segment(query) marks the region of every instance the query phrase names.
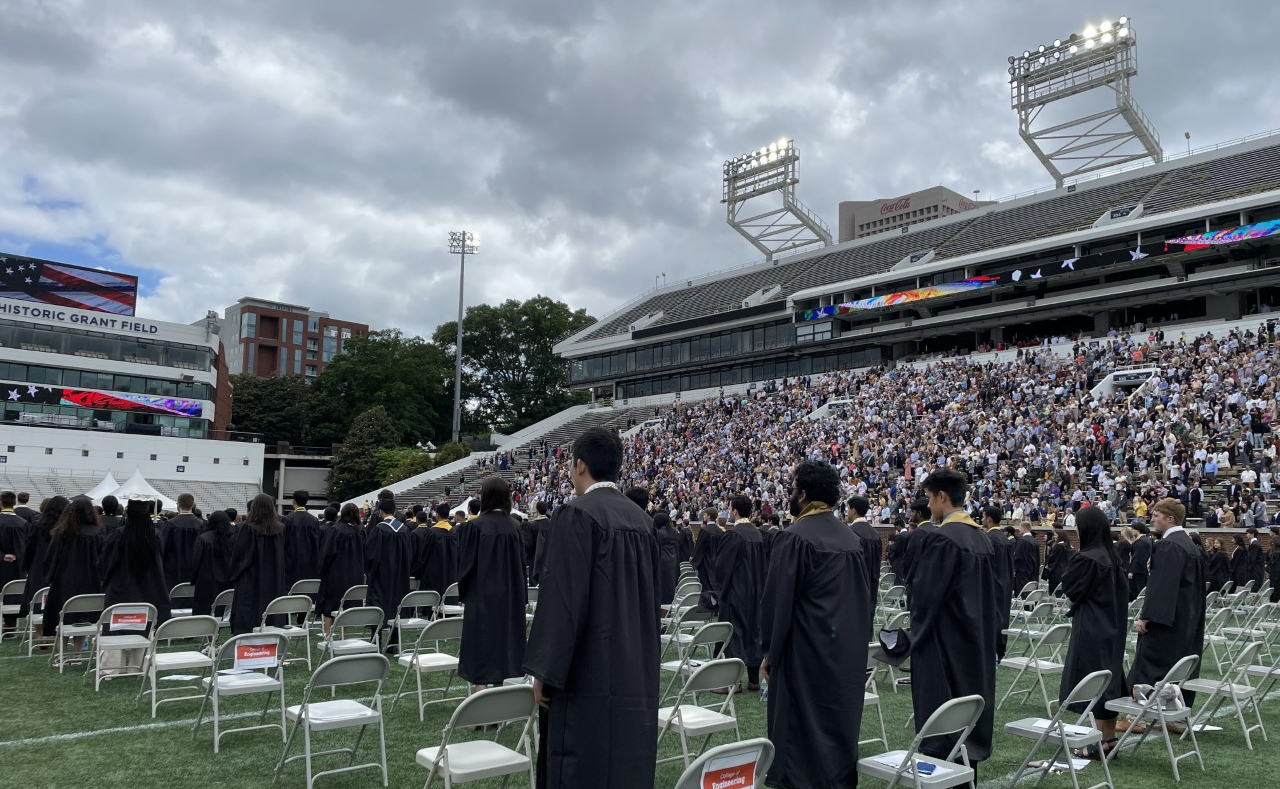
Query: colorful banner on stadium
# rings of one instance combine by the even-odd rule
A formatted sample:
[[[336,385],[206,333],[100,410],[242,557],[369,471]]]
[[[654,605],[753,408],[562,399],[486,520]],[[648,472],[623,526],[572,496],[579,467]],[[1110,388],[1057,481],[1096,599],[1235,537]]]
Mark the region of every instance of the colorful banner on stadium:
[[[138,279],[134,276],[9,254],[0,254],[0,298],[11,299],[130,316],[135,314],[137,301]]]
[[[125,393],[109,393],[100,391],[10,383],[0,383],[0,398],[7,402],[73,406],[96,410],[123,411],[201,418],[203,410],[202,401],[179,398]]]
[[[914,290],[902,291],[868,299],[864,299],[802,311],[802,320],[808,321],[817,319],[892,306],[899,306],[933,298],[977,291],[1001,285],[999,277],[984,276],[961,281],[943,284]]]
[[[1184,245],[1189,249],[1230,244],[1248,240],[1258,239],[1280,234],[1280,219],[1276,219],[1229,229],[1183,237],[1169,240],[1165,243]]]

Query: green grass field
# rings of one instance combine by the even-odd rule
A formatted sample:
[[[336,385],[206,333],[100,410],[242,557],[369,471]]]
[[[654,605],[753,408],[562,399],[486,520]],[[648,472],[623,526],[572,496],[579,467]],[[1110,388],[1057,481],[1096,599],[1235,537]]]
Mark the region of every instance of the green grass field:
[[[0,646],[0,787],[106,789],[170,786],[255,788],[272,786],[272,773],[283,744],[270,730],[229,735],[219,755],[213,755],[211,728],[206,723],[193,743],[190,730],[199,702],[164,705],[153,722],[145,701],[135,702],[137,679],[112,679],[96,694],[74,666],[61,676],[47,665],[47,653],[30,659],[18,655],[17,641],[6,639]],[[1206,771],[1201,773],[1192,760],[1183,762],[1183,785],[1216,789],[1274,785],[1280,762],[1275,742],[1266,743],[1255,733],[1256,751],[1246,750],[1233,714],[1221,715],[1214,722],[1225,730],[1201,735]],[[413,761],[416,750],[437,743],[452,707],[430,707],[426,723],[419,723],[412,697],[406,697],[387,718],[387,745],[391,787],[420,787],[427,772]],[[998,711],[995,755],[981,767],[980,784],[984,789],[1004,788],[1029,748],[1030,742],[1006,736],[1000,731],[1007,720],[1044,714],[1038,693],[1020,703],[1011,701]],[[1116,786],[1130,789],[1173,785],[1162,742],[1150,738],[1137,754],[1124,753],[1112,765]],[[910,713],[909,689],[894,693],[886,682],[880,686],[890,746],[905,748],[914,732],[903,727]],[[738,710],[744,738],[766,734],[764,704],[753,693],[739,699]],[[376,770],[319,779],[318,787],[377,787]],[[1280,737],[1280,689],[1262,703],[1264,720],[1273,737]],[[306,680],[304,665],[286,671],[289,704],[299,703]],[[228,700],[224,712],[232,714],[261,710],[261,696]],[[679,761],[659,766],[656,787],[672,787],[682,769]],[[303,764],[290,764],[277,786],[305,787]],[[339,732],[319,737],[320,746],[347,745],[354,733]],[[668,735],[659,755],[678,755],[678,739]],[[1102,780],[1101,767],[1093,763],[1084,773],[1089,785]],[[1071,786],[1067,775],[1050,775],[1045,786]],[[999,692],[1003,693],[1013,673],[1001,668]],[[376,740],[365,739],[362,756],[375,754]],[[330,757],[319,766],[339,766],[342,757]],[[400,668],[392,667],[391,688],[400,681]],[[863,756],[880,751],[873,747],[863,749]],[[863,779],[867,787],[879,782]],[[248,725],[243,719],[230,725]]]

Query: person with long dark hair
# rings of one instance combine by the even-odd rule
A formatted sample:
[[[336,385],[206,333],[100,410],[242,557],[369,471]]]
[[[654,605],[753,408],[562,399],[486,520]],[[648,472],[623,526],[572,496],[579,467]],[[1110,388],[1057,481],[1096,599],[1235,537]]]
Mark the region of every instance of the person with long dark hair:
[[[1224,551],[1221,539],[1215,538],[1207,541],[1209,545],[1209,551],[1207,555],[1207,561],[1208,591],[1219,592],[1231,581],[1231,575],[1229,558]]]
[[[463,633],[459,655],[458,675],[480,688],[500,683],[508,678],[521,676],[525,649],[525,613],[527,602],[527,582],[524,569],[524,546],[517,524],[510,514],[512,508],[510,484],[500,476],[492,474],[482,482],[479,499],[481,514],[459,529],[458,590],[464,609]]]
[[[658,599],[661,604],[670,604],[673,600],[679,573],[679,533],[671,524],[670,517],[666,511],[660,510],[653,515],[653,523],[659,549],[659,568],[660,574],[658,592]]]
[[[366,537],[365,529],[357,506],[349,503],[343,505],[336,521],[325,530],[320,553],[320,585],[317,605],[324,618],[324,632],[327,639],[333,622],[332,614],[340,608],[344,593],[352,587],[361,584],[364,578],[365,558],[364,546]]]
[[[44,612],[43,633],[53,634],[59,625],[63,604],[76,595],[101,593],[103,589],[99,566],[101,547],[101,527],[92,502],[87,499],[78,499],[69,503],[50,532],[51,538],[46,559],[47,580],[49,591]],[[68,614],[65,624],[87,624],[97,621],[97,613]]]
[[[192,572],[192,582],[195,587],[192,609],[194,615],[213,615],[213,604],[218,594],[233,587],[231,573],[237,528],[227,511],[214,510],[205,523],[205,529],[198,537],[193,547]]]
[[[105,604],[109,606],[118,603],[149,603],[157,609],[157,625],[171,618],[171,606],[157,533],[151,521],[148,503],[139,499],[127,502],[123,526],[105,535],[99,565],[105,596]]]
[[[37,517],[31,524],[30,535],[26,542],[22,559],[22,566],[27,575],[27,580],[23,594],[20,616],[27,616],[33,595],[48,585],[48,553],[52,538],[52,530],[69,504],[69,500],[62,496],[56,496],[44,501]],[[34,626],[36,639],[43,635],[42,620]]]
[[[232,606],[230,623],[233,634],[248,633],[261,624],[263,613],[269,602],[289,592],[285,577],[283,525],[278,516],[273,498],[266,494],[259,494],[250,501],[246,521],[237,531],[230,577],[235,592]],[[268,623],[283,626],[286,618],[281,616],[278,622]]]
[[[1233,584],[1233,591],[1243,590],[1249,582],[1249,574],[1248,557],[1243,534],[1237,533],[1233,535],[1234,547],[1229,563],[1230,579]]]
[[[1064,700],[1084,677],[1096,671],[1107,670],[1112,672],[1111,682],[1093,712],[1104,738],[1101,744],[1090,749],[1086,755],[1096,760],[1109,752],[1116,742],[1116,713],[1106,709],[1105,702],[1129,696],[1123,666],[1128,626],[1128,578],[1115,551],[1109,521],[1095,506],[1081,509],[1075,518],[1081,551],[1071,555],[1061,576],[1062,591],[1072,603],[1068,615],[1073,622],[1060,690],[1060,701]],[[1071,709],[1077,713],[1082,712],[1084,704]]]

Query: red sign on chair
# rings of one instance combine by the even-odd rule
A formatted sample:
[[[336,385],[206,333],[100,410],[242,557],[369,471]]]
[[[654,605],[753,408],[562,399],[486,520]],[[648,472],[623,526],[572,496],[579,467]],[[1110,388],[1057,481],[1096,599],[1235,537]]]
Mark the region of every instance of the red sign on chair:
[[[270,668],[275,667],[278,662],[278,642],[275,638],[247,639],[235,644],[234,667],[237,669],[247,669]]]
[[[756,785],[755,774],[758,753],[735,755],[709,762],[703,772],[701,785],[702,789],[750,789]]]
[[[115,608],[111,613],[110,624],[112,631],[144,631],[148,625],[149,615],[148,609],[144,607]]]

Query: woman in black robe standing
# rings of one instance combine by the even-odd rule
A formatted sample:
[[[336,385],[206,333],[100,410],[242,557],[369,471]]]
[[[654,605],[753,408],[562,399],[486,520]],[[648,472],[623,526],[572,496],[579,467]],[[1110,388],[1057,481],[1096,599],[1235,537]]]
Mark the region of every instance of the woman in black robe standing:
[[[1240,532],[1233,535],[1235,545],[1231,556],[1229,565],[1231,580],[1233,584],[1233,591],[1241,591],[1249,582],[1249,575],[1248,558],[1243,536]]]
[[[151,522],[148,503],[140,500],[128,501],[123,526],[104,536],[99,567],[107,606],[119,603],[148,603],[156,607],[157,617],[154,626],[171,619],[171,606],[157,534]]]
[[[480,492],[480,515],[458,529],[458,589],[464,610],[458,674],[479,689],[489,685],[501,684],[505,679],[522,676],[526,637],[527,584],[524,569],[524,545],[516,522],[511,516],[511,490],[508,482],[496,474],[483,480]]]
[[[343,506],[337,520],[325,530],[320,555],[320,585],[317,605],[324,618],[324,631],[327,639],[333,622],[332,613],[340,609],[344,593],[352,587],[363,583],[365,563],[365,531],[357,506],[349,503]]]
[[[1061,583],[1062,577],[1071,555],[1071,551],[1064,532],[1056,530],[1050,534],[1052,541],[1046,551],[1046,560],[1044,568],[1044,577],[1048,584],[1050,594],[1054,593]]]
[[[1215,592],[1220,592],[1231,579],[1230,563],[1220,539],[1215,538],[1210,541],[1211,548],[1207,556],[1207,575],[1209,580],[1208,591]]]
[[[657,590],[659,601],[662,605],[670,604],[673,600],[679,573],[679,533],[671,526],[670,517],[665,511],[659,511],[653,515],[654,527],[659,549],[659,569],[660,573],[659,586]]]
[[[205,529],[197,538],[193,546],[192,571],[192,582],[195,587],[192,611],[193,615],[214,615],[213,604],[220,592],[233,588],[231,577],[232,564],[237,528],[226,511],[217,510],[211,513],[205,524]]]
[[[1115,552],[1108,519],[1099,509],[1090,507],[1081,510],[1076,521],[1081,547],[1080,551],[1072,556],[1062,576],[1062,588],[1072,604],[1068,614],[1072,621],[1071,635],[1060,687],[1060,703],[1084,677],[1096,671],[1107,670],[1112,672],[1111,682],[1094,708],[1093,713],[1104,738],[1100,746],[1095,746],[1085,755],[1096,760],[1115,746],[1117,713],[1106,709],[1106,702],[1129,696],[1124,670],[1125,647],[1128,628],[1128,578]],[[1071,709],[1080,714],[1084,704]]]
[[[99,568],[99,559],[101,551],[101,527],[92,502],[87,499],[80,499],[68,504],[50,533],[51,537],[45,564],[49,593],[44,613],[43,632],[50,635],[55,632],[61,620],[62,607],[67,600],[78,595],[102,593],[103,589]],[[91,613],[67,615],[66,624],[86,624],[96,622],[99,614]]]
[[[237,532],[230,579],[235,590],[231,613],[232,634],[248,633],[261,624],[263,612],[271,601],[288,593],[285,577],[283,533],[284,527],[278,516],[273,499],[268,494],[259,494],[250,501],[246,521]],[[285,623],[285,617],[281,616],[269,624],[282,627]]]
[[[48,585],[48,577],[47,566],[49,558],[48,553],[52,537],[51,533],[70,501],[66,497],[56,496],[45,501],[39,513],[39,517],[32,522],[29,536],[26,541],[22,563],[23,570],[27,573],[27,581],[23,592],[20,616],[27,616],[30,602],[36,592]],[[38,622],[35,626],[35,635],[38,639],[43,635],[43,624]]]

